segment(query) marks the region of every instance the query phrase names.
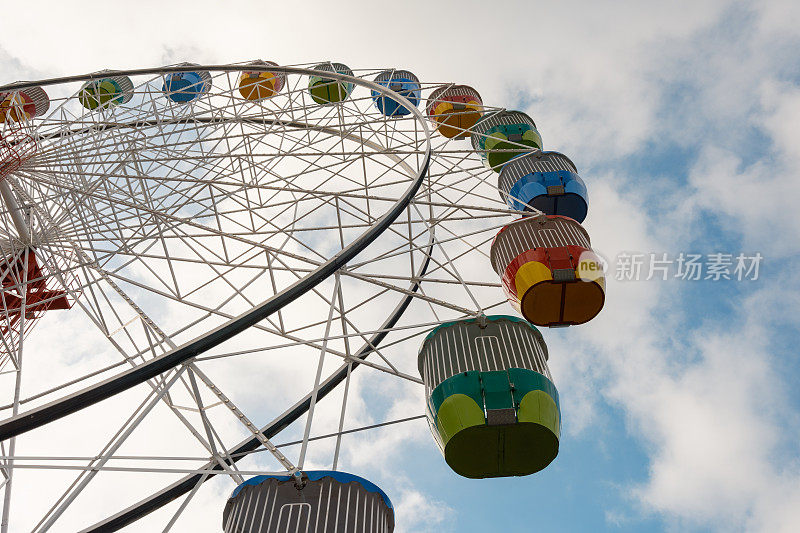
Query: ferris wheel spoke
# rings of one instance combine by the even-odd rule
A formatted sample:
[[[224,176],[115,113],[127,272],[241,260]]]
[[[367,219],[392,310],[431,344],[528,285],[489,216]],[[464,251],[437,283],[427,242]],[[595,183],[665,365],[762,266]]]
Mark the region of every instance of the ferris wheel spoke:
[[[335,282],[332,295],[330,301],[328,316],[325,327],[324,339],[319,354],[317,369],[312,394],[306,419],[306,423],[300,452],[298,462],[299,468],[302,469],[305,459],[315,409],[317,401],[324,363],[324,359],[327,349],[331,327],[334,318],[335,306],[341,285],[341,279],[338,271],[335,276]],[[343,308],[340,316],[344,319]]]
[[[124,351],[120,350],[126,360],[120,362],[67,383],[59,387],[50,389],[41,393],[28,398],[21,403],[33,400],[61,389],[98,374],[117,367],[122,364],[128,363],[135,366],[135,364],[130,357],[125,356]],[[169,400],[169,389],[163,393],[162,399],[178,418],[190,431],[197,439],[203,447],[210,451],[212,449],[209,444],[200,435],[194,428],[192,424],[179,412],[177,407]],[[159,390],[160,384],[152,380],[147,382],[155,392]],[[96,468],[92,467],[92,469],[100,470],[103,468]]]
[[[205,360],[244,354],[291,346],[303,345],[320,349],[324,348],[326,339],[344,338],[347,342],[350,337],[358,337],[368,343],[366,335],[379,332],[362,332],[355,329],[352,333],[339,337],[329,336],[309,341],[295,335],[306,329],[313,328],[325,322],[305,324],[293,331],[283,329],[279,331],[261,326],[263,329],[288,339],[294,339],[292,343],[280,345],[267,345],[253,349],[206,357],[200,360]],[[365,361],[364,364],[385,372],[416,382],[420,382],[419,378],[402,374],[378,350],[374,351],[388,364],[390,369]],[[328,348],[327,352],[347,359],[347,354]],[[345,324],[355,327],[345,316],[344,310],[340,310],[342,319]],[[366,301],[351,308],[351,311],[366,303]],[[330,303],[322,295],[317,293],[326,303]],[[221,315],[225,318],[230,318],[226,315]]]
[[[257,426],[253,424],[235,404],[194,364],[190,362],[191,369],[201,380],[219,399],[244,426],[250,434],[258,440],[278,461],[287,471],[293,473],[297,471],[298,467],[294,466],[275,446],[263,433]],[[226,455],[229,459],[231,457],[226,451]],[[199,400],[199,391],[196,391],[197,395]]]
[[[175,524],[191,501],[199,490],[204,482],[208,479],[210,472],[203,472],[202,475],[191,490],[186,496],[165,527],[162,533],[168,533]]]
[[[192,389],[191,393],[197,405],[211,450],[212,458],[224,470],[240,484],[244,481],[235,462],[231,460],[231,456],[222,439],[212,425],[206,413],[206,408],[203,404],[202,397],[195,378],[195,373],[201,373],[194,363],[188,365],[189,369],[188,373],[191,383]],[[204,374],[201,379],[206,386],[218,395],[221,402],[230,407],[230,402],[210,381]],[[290,470],[294,468],[266,439],[265,447]],[[214,440],[218,442],[223,451],[222,456],[218,451]],[[239,413],[237,407],[233,406],[232,411],[235,415]],[[240,416],[240,420],[244,423],[244,419]],[[248,420],[246,425],[252,426]]]
[[[406,289],[366,276],[347,270],[343,270],[342,273],[347,276],[363,281],[403,294],[410,296],[415,299],[423,300],[432,304],[435,304],[440,307],[452,310],[465,315],[476,316],[477,312],[457,305],[451,304],[440,299],[430,297],[420,293],[416,293]]]
[[[97,467],[101,467],[106,464],[115,451],[120,447],[133,431],[159,402],[170,386],[176,381],[185,368],[178,368],[171,377],[164,376],[157,388],[150,392],[145,399],[133,413],[92,462],[87,466],[95,468],[82,471],[79,475],[45,515],[34,527],[34,531],[44,532],[50,529],[55,522],[92,480],[98,472]]]
[[[401,244],[394,248],[376,256],[348,266],[348,270],[352,272],[365,266],[369,265],[373,266],[380,261],[405,255],[411,252],[422,252],[429,248],[429,244],[412,244],[417,238],[416,236],[405,243]],[[457,235],[444,239],[439,239],[439,243],[444,243],[459,240],[464,236],[470,236],[491,231],[492,227],[488,230],[482,228],[474,232],[462,234],[461,236]],[[418,237],[429,233],[431,228],[437,227],[439,225],[429,226],[426,224],[424,228],[419,232]],[[415,225],[424,223],[422,220],[414,220]]]
[[[213,439],[209,439],[206,443],[193,426],[178,410],[172,401],[169,395],[169,389],[164,394],[162,398],[166,404],[178,418],[190,431],[206,449],[213,451]],[[153,357],[159,355],[154,352],[156,347],[162,348],[162,352],[165,351],[165,344],[170,348],[175,348],[174,343],[170,343],[168,338],[162,338],[162,341],[153,343],[154,339],[152,334],[148,330],[144,321],[141,322],[144,327],[144,332],[148,342]],[[130,365],[137,366],[132,358],[126,356],[124,350],[120,350],[123,356]],[[151,379],[148,383],[154,391],[158,389],[158,384]],[[189,388],[183,379],[183,375],[179,377],[187,389]],[[142,350],[138,355],[144,355]],[[161,330],[156,328],[157,332]]]
[[[140,253],[139,255],[141,255]]]
[[[124,294],[107,276],[103,276],[101,271],[101,277],[113,287],[114,291],[120,295],[134,310],[138,314],[142,321],[142,325],[144,328],[144,333],[148,340],[148,344],[155,358],[155,346],[162,346],[167,343],[171,349],[176,347],[147,316],[133,303],[131,299]],[[69,284],[65,282],[61,277],[61,273],[58,268],[53,268],[52,272],[61,282],[62,286],[69,288]],[[104,298],[117,318],[122,322],[113,305],[111,305],[108,297],[104,291],[101,292]],[[152,343],[154,335],[163,339],[155,345]],[[48,263],[48,256],[45,254],[44,259],[45,263]],[[84,307],[91,319],[93,318],[91,313]],[[148,328],[148,326],[154,330],[152,336]],[[130,335],[128,335],[129,339],[136,345]],[[133,364],[131,359],[126,357],[127,360]],[[151,386],[156,387],[155,383],[151,383]],[[107,332],[107,328],[100,328]],[[125,355],[123,350],[120,350],[123,355]],[[118,344],[113,344],[119,348]]]
[[[232,357],[262,352],[266,353],[296,346],[305,345],[318,350],[325,337],[307,339],[289,336],[284,332],[279,332],[285,336],[284,341],[290,341],[277,344],[271,344],[250,348],[230,351],[222,353],[200,356],[194,360],[199,362]],[[407,325],[395,326],[390,329],[379,329],[366,331],[362,330],[326,337],[330,340],[341,340],[347,343],[352,339],[362,338],[363,335],[373,336],[390,332],[398,332],[407,329],[433,328],[448,321],[427,321]],[[330,348],[327,352],[343,358],[349,357],[347,352],[341,352]],[[419,331],[408,337],[419,336]]]
[[[386,371],[407,379],[411,379],[412,381],[419,382],[419,379],[404,375],[398,374],[397,369],[393,367],[390,369],[385,369],[373,364],[369,364],[369,366],[373,366],[379,369],[380,370]],[[388,363],[388,359],[387,362],[391,367],[391,363]],[[379,352],[378,352],[381,357],[383,357]],[[344,355],[342,354],[336,354],[339,355]],[[363,333],[361,335],[363,338]]]
[[[101,466],[98,466],[90,463],[90,465],[84,470],[95,472],[100,471],[105,469]],[[86,487],[84,483],[81,488],[79,485],[79,487],[73,494],[70,498],[70,499],[74,499],[74,498],[82,489],[82,487]],[[63,512],[63,507],[61,510],[55,511],[51,510],[51,512],[56,512],[56,515],[51,520],[55,520],[60,513]],[[169,392],[165,390],[162,396],[162,400],[166,398]],[[209,448],[209,444],[207,444],[200,439],[202,444],[208,449]],[[158,391],[159,387],[157,385],[153,385],[154,392]],[[186,422],[185,418],[183,418],[181,414],[176,411],[176,415],[177,414],[181,417],[184,422]],[[213,439],[209,439],[209,442],[212,443],[212,450],[213,448]],[[170,402],[167,402],[170,407],[173,407]],[[107,457],[111,459],[111,456]],[[220,443],[221,445],[221,441],[220,439]],[[78,480],[76,480],[77,484]],[[75,486],[75,484],[72,485]],[[65,497],[67,497],[66,494]],[[174,384],[174,379],[173,382]],[[63,497],[62,500],[64,499]]]
[[[23,358],[23,350],[27,313],[22,312],[27,303],[27,290],[20,290],[21,297],[19,302],[20,310],[18,316],[20,321],[8,320],[4,328],[3,337],[8,337],[10,333],[16,333],[13,338],[16,342],[16,346],[10,346],[6,345],[8,349],[7,355],[12,361],[15,368],[14,392],[12,406],[12,416],[16,415],[19,411],[22,382]],[[6,529],[8,523],[13,483],[14,465],[13,459],[8,459],[5,464],[4,501],[2,515],[2,528]],[[13,280],[19,283],[21,287],[27,287],[30,270],[30,254],[24,254],[23,267],[21,275],[14,273],[12,276]],[[16,452],[16,438],[11,438],[8,444],[8,453],[12,458]],[[9,306],[5,305],[6,313]],[[2,297],[5,301],[5,292]]]
[[[409,189],[406,194],[407,201],[400,204],[395,208],[393,212],[387,213],[382,220],[384,221],[383,226],[379,224],[372,230],[379,231],[384,227],[388,227],[400,212],[406,208],[407,202],[411,200],[411,197],[415,192],[421,181],[421,176],[413,187]],[[339,261],[334,261],[327,264],[331,265],[331,272],[335,272],[334,266],[338,269],[349,257],[343,254],[341,254],[335,258]],[[237,319],[237,321],[248,321],[236,323],[247,323],[248,326],[252,325],[249,313]],[[357,245],[361,245],[366,246],[366,242],[362,240],[361,243],[354,243],[349,246],[349,250],[360,251]],[[182,358],[187,357],[179,350],[174,354]],[[264,304],[265,308],[269,309],[268,304],[273,301],[271,300]],[[312,284],[309,280],[309,289],[313,287],[316,283]],[[188,352],[189,356],[196,355],[196,353]],[[295,285],[292,287],[304,287],[302,284],[300,285]],[[125,379],[125,376],[120,376],[120,380]],[[47,407],[52,409],[53,404]],[[259,311],[262,309],[258,309],[254,311]],[[184,359],[178,359],[179,362]],[[75,399],[80,396],[74,396]]]
[[[123,205],[132,209],[137,209],[153,217],[153,220],[160,219],[164,220],[176,225],[191,227],[195,229],[207,232],[208,235],[219,237],[226,237],[232,240],[237,241],[250,246],[257,247],[269,252],[278,253],[289,256],[293,259],[310,262],[308,259],[303,256],[276,249],[263,244],[241,236],[228,234],[222,231],[175,216],[156,212],[142,206],[135,206],[127,202],[121,200],[115,203]],[[98,193],[89,193],[89,195],[94,197],[98,200],[103,199]],[[67,187],[71,192],[75,192],[75,188]],[[316,267],[320,263],[313,263]]]
[[[121,278],[128,282],[151,291],[155,290],[153,287],[142,284],[130,278]],[[257,271],[255,275],[247,284],[248,286],[264,273],[263,267],[261,270]],[[298,269],[293,269],[286,266],[285,271],[294,273],[298,279],[300,277],[296,271]],[[238,294],[240,294],[239,288],[235,286],[231,285],[232,289]],[[224,277],[224,274],[217,272],[217,277]],[[176,297],[176,301],[184,302],[184,300]],[[220,306],[224,305],[228,301],[223,301]],[[230,269],[232,269],[231,265],[225,265]],[[236,294],[234,294],[228,299],[230,300]],[[215,278],[207,281],[214,281]],[[248,301],[248,303],[253,303],[252,301]],[[165,295],[164,293],[160,293],[158,294]],[[276,256],[279,261],[281,259]],[[113,274],[110,271],[109,274]]]
[[[96,531],[101,528],[112,527],[117,528],[127,524],[153,509],[164,505],[173,499],[188,492],[199,483],[204,481],[208,478],[195,475],[181,479],[149,497],[90,527],[85,531]],[[260,430],[269,437],[275,434],[287,425],[298,419],[305,411],[310,403],[311,392],[302,399]],[[347,377],[354,366],[363,363],[368,354],[364,346],[356,355],[357,362],[346,364],[331,375],[320,388],[319,397],[324,397],[339,383]],[[410,303],[410,298],[406,297],[397,306],[393,312],[384,323],[382,329],[388,330],[394,326]],[[255,439],[249,439],[239,443],[232,453],[234,460],[238,460],[257,447]],[[381,343],[386,334],[381,332],[371,338],[369,345],[375,346]],[[419,275],[423,275],[427,267],[427,261],[420,265]],[[420,286],[415,282],[411,287],[415,290]],[[208,462],[205,468],[213,468]]]
[[[285,73],[280,91],[271,98],[251,100],[238,84],[250,65],[208,66],[211,84],[182,104],[167,89],[168,76],[187,67],[170,67],[129,74],[134,90],[129,104],[88,109],[80,100],[83,78],[63,83],[62,98],[52,98],[53,111],[30,128],[39,151],[7,180],[23,208],[32,213],[31,242],[45,273],[40,280],[64,292],[118,351],[120,361],[100,366],[20,400],[18,405],[54,405],[85,393],[102,383],[119,383],[130,369],[147,376],[142,394],[160,395],[165,420],[187,427],[176,439],[171,461],[190,460],[195,464],[164,465],[117,450],[74,464],[56,460],[16,461],[21,470],[51,465],[81,475],[45,516],[40,528],[64,512],[81,507],[89,491],[80,487],[92,471],[105,473],[90,488],[98,491],[107,476],[188,475],[88,531],[114,529],[181,496],[163,522],[167,530],[186,516],[205,482],[220,473],[238,483],[256,470],[239,459],[282,450],[301,468],[320,449],[311,443],[331,438],[333,468],[337,470],[349,433],[417,420],[421,415],[348,429],[348,398],[363,391],[350,386],[352,370],[364,364],[369,381],[423,384],[403,353],[431,328],[508,307],[496,274],[481,267],[494,234],[520,213],[506,205],[526,205],[499,190],[497,173],[481,161],[490,152],[465,141],[437,135],[431,160],[431,138],[427,128],[443,130],[448,125],[415,109],[406,117],[391,117],[371,92],[362,90],[338,103],[320,103],[309,90],[307,74]],[[222,392],[239,393],[224,368],[293,364],[301,360],[317,368],[295,378],[310,392],[268,425],[260,426],[247,403]],[[216,344],[150,376],[156,367],[210,332],[260,308],[309,278],[316,283],[263,316],[253,314],[245,334]],[[314,436],[317,403],[340,384],[334,432]],[[0,230],[4,250],[27,250],[6,216]],[[378,226],[382,235],[349,261],[338,259]],[[290,424],[301,440],[281,443],[275,436]],[[397,202],[415,178],[422,182],[400,211]],[[7,471],[10,459],[23,457],[2,449],[0,471]],[[420,99],[447,84],[420,84]],[[501,153],[517,154],[521,144],[513,140]],[[0,321],[13,319],[14,308],[5,306]],[[290,461],[279,474],[290,474],[297,469]],[[19,292],[26,284],[15,281],[7,290]],[[380,72],[363,70],[356,74],[371,79]],[[485,106],[486,115],[502,110]]]
[[[235,480],[237,476],[274,475],[284,476],[291,474],[287,471],[266,471],[262,469],[257,470],[231,469],[229,465],[230,472],[214,468],[219,463],[215,462],[208,468],[192,468],[140,466],[128,467],[103,465],[105,466],[59,465],[48,461],[42,464],[21,464],[14,467],[19,470],[46,470],[54,472],[59,471],[98,472],[140,474],[191,474],[226,475]],[[179,461],[182,457],[164,457],[164,460]],[[190,458],[197,462],[209,459],[207,456],[202,458]],[[70,458],[74,460],[83,460],[92,458]],[[109,461],[117,458],[112,456]],[[0,483],[0,489],[4,485]]]

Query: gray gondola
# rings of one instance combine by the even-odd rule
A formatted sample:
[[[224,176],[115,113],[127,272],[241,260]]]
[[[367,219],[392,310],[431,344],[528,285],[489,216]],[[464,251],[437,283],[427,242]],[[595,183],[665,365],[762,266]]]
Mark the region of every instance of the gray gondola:
[[[335,532],[340,533],[391,533],[394,529],[394,512],[392,504],[387,495],[376,485],[358,476],[338,471],[308,471],[303,474],[303,487],[299,488],[293,477],[267,475],[251,478],[236,488],[227,502],[223,515],[223,533],[279,533],[292,532],[315,533]]]
[[[547,366],[548,351],[540,332],[532,325],[516,317],[498,315],[445,323],[428,333],[419,354],[418,366],[426,388],[427,414],[432,433],[448,464],[455,472],[466,477],[479,478],[528,475],[544,468],[557,456],[560,431],[560,412],[557,391]]]

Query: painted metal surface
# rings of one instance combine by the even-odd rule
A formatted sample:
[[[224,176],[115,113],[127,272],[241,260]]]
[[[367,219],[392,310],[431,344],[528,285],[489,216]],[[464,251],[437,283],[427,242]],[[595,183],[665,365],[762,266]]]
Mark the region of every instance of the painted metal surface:
[[[536,325],[552,327],[582,324],[594,318],[602,309],[605,299],[605,281],[601,262],[591,248],[588,234],[580,224],[570,218],[556,215],[543,215],[520,219],[502,228],[493,241],[490,254],[493,268],[501,278],[503,288],[511,304],[518,309],[527,320]]]
[[[166,74],[162,90],[169,99],[177,103],[188,103],[196,100],[209,91],[212,84],[212,80],[210,71],[200,69],[196,71],[178,72]],[[200,66],[192,63],[184,63],[183,66]]]
[[[426,385],[427,414],[431,431],[449,466],[457,473],[465,477],[476,478],[528,475],[546,467],[557,455],[561,420],[558,396],[547,366],[547,348],[539,331],[528,323],[514,317],[499,315],[450,323],[437,327],[425,340],[419,354],[418,365]]]
[[[260,476],[250,479],[236,488],[226,504],[223,515],[223,529],[225,533],[281,533],[291,531],[312,533],[336,531],[343,533],[391,533],[394,528],[394,511],[388,496],[374,484],[358,476],[339,471],[304,471],[304,486],[298,487],[291,476]]]
[[[353,82],[332,77],[327,74],[331,73],[335,73],[350,77],[354,76],[352,70],[347,66],[341,63],[322,63],[313,68],[317,73],[309,77],[309,91],[313,100],[319,104],[328,104],[341,102],[348,98],[355,86]]]
[[[7,121],[16,122],[21,122],[44,115],[49,109],[50,103],[50,99],[44,88],[37,86],[33,86],[5,92],[0,91],[0,124]]]
[[[92,110],[99,108],[107,108],[126,103],[130,101],[133,96],[133,85],[131,79],[127,76],[111,76],[95,80],[86,81],[80,91],[78,97],[82,105],[86,108]]]
[[[437,131],[442,135],[448,138],[470,137],[470,131],[481,119],[483,112],[483,103],[480,94],[474,88],[464,85],[449,85],[435,90],[428,98],[426,106],[426,113],[437,123]]]
[[[536,149],[541,150],[543,146],[541,137],[532,118],[523,112],[517,111],[500,111],[486,116],[473,127],[472,145],[475,150],[480,151],[488,166],[498,173],[502,166],[515,157]]]
[[[315,270],[261,304],[221,325],[199,338],[127,371],[61,399],[23,413],[0,422],[0,441],[25,432],[104,400],[160,374],[222,343],[274,313],[304,293],[312,289],[357,255],[384,232],[405,209],[419,189],[427,172],[431,154],[428,142],[418,173],[412,180],[410,185],[390,210],[374,222],[367,231]],[[372,82],[352,78],[346,75],[334,74],[344,82],[353,84],[357,81],[371,89],[387,92],[409,105],[404,98]],[[313,75],[313,70],[281,67],[281,71]],[[413,110],[425,130],[426,138],[429,134],[421,114],[417,109]],[[174,72],[181,72],[188,67],[175,67]],[[222,70],[222,67],[205,67],[209,70]]]
[[[286,81],[286,77],[285,73],[275,70],[258,71],[254,70],[245,70],[240,76],[238,84],[239,91],[243,98],[251,101],[255,101],[271,97],[279,93],[283,88]],[[278,67],[277,63],[270,61],[257,60],[250,64],[264,67]]]
[[[412,72],[405,70],[393,70],[382,71],[374,80],[377,83],[390,89],[407,98],[414,106],[418,106],[421,96],[421,88],[419,80]],[[376,91],[372,91],[372,97],[378,110],[383,114],[387,116],[404,116],[409,115],[411,111],[394,100],[387,98]]]
[[[586,186],[578,175],[576,167],[569,158],[558,152],[543,152],[538,150],[512,159],[502,167],[498,179],[498,188],[504,201],[513,209],[524,211],[538,210],[546,214],[566,216],[580,222],[585,219],[588,207]]]
[[[132,509],[126,510],[123,516],[117,516],[112,520],[104,522],[102,526],[98,525],[99,530],[108,531],[124,526],[123,522],[128,523],[170,501],[179,495],[188,492],[210,476],[203,475],[190,478],[186,483],[180,483],[178,487],[170,487],[168,491],[157,494],[155,499],[151,499]],[[293,420],[295,420],[308,409],[308,398],[300,401],[277,420],[265,427],[265,432],[271,436],[277,433]],[[345,378],[346,369],[342,369],[322,384],[319,390],[319,397],[323,396]],[[391,328],[410,302],[411,297],[405,297],[383,327]],[[354,357],[366,357],[379,344],[385,333],[372,336],[369,343],[362,351],[355,353]],[[244,443],[230,452],[234,454],[240,454],[261,445],[253,439]],[[104,125],[103,129],[110,129],[126,126],[118,124]],[[62,133],[59,135],[76,135],[83,132],[75,130]],[[409,291],[413,293],[417,290],[418,283],[412,283]],[[425,153],[420,162],[427,160],[429,154]],[[358,367],[358,362],[354,361],[351,367]],[[413,191],[409,191],[409,198],[413,196]],[[427,258],[423,270],[427,267]],[[384,223],[379,219],[378,225]],[[339,253],[347,253],[349,249]],[[175,119],[185,121],[188,119]],[[424,168],[420,172],[424,174]],[[337,256],[337,260],[343,259]]]

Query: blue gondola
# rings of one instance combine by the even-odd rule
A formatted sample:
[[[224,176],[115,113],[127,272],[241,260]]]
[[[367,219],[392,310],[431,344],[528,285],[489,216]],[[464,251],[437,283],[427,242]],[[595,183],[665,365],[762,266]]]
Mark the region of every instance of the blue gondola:
[[[209,71],[190,71],[171,73],[166,75],[162,90],[169,99],[177,103],[187,103],[195,100],[204,94],[208,93],[212,85],[212,79]],[[199,66],[192,63],[183,63],[178,66]]]
[[[387,70],[382,72],[376,77],[374,81],[382,86],[387,87],[408,99],[415,107],[419,104],[421,97],[421,87],[418,78],[412,73],[406,70]],[[411,110],[402,105],[398,102],[373,90],[372,93],[372,98],[380,112],[387,116],[404,116],[410,114]]]
[[[234,490],[225,507],[223,515],[223,533],[254,533],[336,531],[340,533],[391,533],[394,528],[394,508],[387,495],[376,485],[361,477],[341,471],[304,471],[299,480],[289,475],[261,475],[247,480]]]
[[[533,208],[550,215],[559,215],[569,217],[581,223],[586,217],[588,207],[586,186],[577,173],[576,167],[568,157],[558,152],[550,151],[534,151],[511,160],[503,166],[499,175],[499,190],[511,208],[522,211],[529,211]]]

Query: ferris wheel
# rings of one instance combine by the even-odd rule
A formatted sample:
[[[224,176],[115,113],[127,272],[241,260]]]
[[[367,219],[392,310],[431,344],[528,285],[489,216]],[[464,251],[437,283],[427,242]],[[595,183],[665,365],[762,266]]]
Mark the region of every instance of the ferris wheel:
[[[183,65],[108,72],[0,86],[0,275],[2,279],[0,373],[0,471],[4,492],[2,531],[115,531],[157,511],[165,531],[180,523],[196,495],[215,483],[231,495],[220,500],[217,530],[228,532],[293,531],[393,531],[395,518],[389,494],[348,468],[354,453],[350,440],[380,427],[425,418],[449,468],[470,478],[529,475],[544,468],[557,456],[562,416],[541,328],[583,324],[598,314],[605,299],[603,273],[582,222],[587,212],[587,191],[574,163],[564,154],[545,150],[534,120],[524,113],[488,105],[475,88],[451,83],[425,83],[405,69],[352,69],[336,62],[287,66],[261,61],[226,65]],[[384,392],[416,398],[420,414],[393,419]],[[71,363],[49,372],[48,356],[72,352]],[[58,332],[47,345],[36,331]]]

